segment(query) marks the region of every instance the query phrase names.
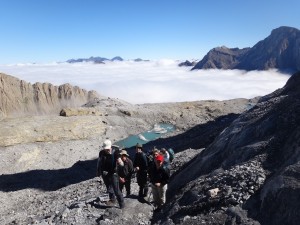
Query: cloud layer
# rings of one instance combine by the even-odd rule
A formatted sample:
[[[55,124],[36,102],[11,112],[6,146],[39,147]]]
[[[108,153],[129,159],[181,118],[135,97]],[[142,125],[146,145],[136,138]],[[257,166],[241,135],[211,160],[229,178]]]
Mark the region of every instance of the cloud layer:
[[[40,82],[47,82],[57,85],[68,83],[78,86],[87,90],[96,90],[99,94],[110,97],[118,98],[134,104],[149,103],[174,102],[205,100],[223,100],[237,98],[251,98],[268,94],[277,89],[283,87],[289,77],[274,70],[270,71],[254,71],[248,72],[237,70],[206,70],[190,71],[190,68],[177,66],[178,62],[170,60],[158,60],[160,61],[140,62],[127,61],[119,62],[106,62],[106,64],[96,64],[84,63],[70,64],[66,63],[36,64],[0,65],[0,71],[31,83]]]

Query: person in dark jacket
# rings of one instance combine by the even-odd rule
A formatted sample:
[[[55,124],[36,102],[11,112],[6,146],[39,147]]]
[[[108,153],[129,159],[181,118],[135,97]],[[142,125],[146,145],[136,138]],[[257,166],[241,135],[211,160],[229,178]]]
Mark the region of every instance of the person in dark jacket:
[[[132,195],[131,194],[131,181],[132,175],[134,171],[133,164],[132,160],[130,159],[128,154],[126,150],[122,150],[120,153],[122,161],[123,161],[124,165],[125,166],[119,166],[118,169],[118,174],[120,178],[119,187],[120,187],[120,191],[122,192],[125,185],[126,192],[126,196]]]
[[[148,166],[148,162],[146,154],[143,152],[143,148],[141,144],[137,143],[136,148],[136,152],[133,165],[137,174],[136,173],[137,181],[137,182],[139,186],[139,195],[138,193],[139,200],[144,201],[146,200],[144,198],[147,196],[148,192],[148,171],[147,173]]]
[[[99,157],[97,167],[97,176],[101,175],[108,192],[110,200],[107,203],[107,205],[114,205],[117,198],[120,208],[124,208],[124,199],[122,194],[119,188],[119,177],[117,173],[117,167],[125,166],[124,165],[124,164],[120,157],[119,153],[117,152],[112,152],[112,148],[111,141],[109,140],[105,140],[103,144],[103,150],[99,152]]]
[[[153,211],[155,212],[159,212],[166,201],[166,193],[170,176],[170,172],[169,168],[165,165],[164,164],[164,156],[160,154],[156,154],[154,161],[156,163],[150,167],[152,168],[149,168],[149,175],[151,184],[153,199],[154,204],[157,208]]]

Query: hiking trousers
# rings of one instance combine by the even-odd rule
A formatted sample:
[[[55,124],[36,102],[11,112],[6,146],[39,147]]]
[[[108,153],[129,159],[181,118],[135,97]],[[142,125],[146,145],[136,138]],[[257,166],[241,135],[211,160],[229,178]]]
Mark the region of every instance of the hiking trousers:
[[[138,171],[137,174],[137,182],[139,186],[139,197],[146,197],[148,193],[148,177],[147,170],[141,170],[143,171]]]
[[[166,184],[162,186],[158,187],[151,183],[152,192],[154,205],[158,208],[161,208],[164,203],[165,205],[166,199],[166,194],[167,188],[167,184]]]
[[[120,191],[123,192],[124,187],[125,185],[126,193],[127,196],[131,194],[131,177],[129,178],[125,178],[125,183],[123,183],[119,182]]]
[[[123,205],[124,205],[124,200],[123,195],[120,190],[119,185],[119,176],[115,173],[112,175],[103,176],[103,180],[106,186],[108,194],[109,194],[109,199],[111,200],[115,200],[116,198],[120,206]]]

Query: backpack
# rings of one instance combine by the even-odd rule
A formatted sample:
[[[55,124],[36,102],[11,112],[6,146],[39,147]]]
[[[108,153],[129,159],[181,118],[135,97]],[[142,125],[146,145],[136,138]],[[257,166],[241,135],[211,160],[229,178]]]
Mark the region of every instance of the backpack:
[[[172,162],[175,156],[174,150],[171,148],[167,149],[167,150],[169,154],[169,158],[170,162]]]
[[[168,183],[169,183],[170,177],[170,170],[169,166],[163,165],[163,169],[165,172],[167,176],[168,177],[164,177],[166,178],[165,182]]]

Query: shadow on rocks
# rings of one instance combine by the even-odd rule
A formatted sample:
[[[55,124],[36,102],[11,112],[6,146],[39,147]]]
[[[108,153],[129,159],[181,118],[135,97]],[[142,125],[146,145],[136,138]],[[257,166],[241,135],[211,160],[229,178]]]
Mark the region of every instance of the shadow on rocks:
[[[45,191],[54,191],[63,187],[73,184],[79,183],[86,180],[91,179],[95,177],[96,169],[97,159],[92,160],[80,161],[75,163],[72,167],[63,169],[53,170],[33,170],[25,172],[13,174],[8,174],[0,175],[0,191],[7,192],[20,190],[30,188],[37,189]]]
[[[156,140],[147,143],[143,145],[146,152],[151,151],[154,147],[161,148],[171,148],[177,153],[190,148],[193,149],[200,149],[205,148],[212,143],[217,136],[236,119],[238,118],[240,114],[229,113],[230,114],[216,118],[212,121],[210,121],[204,124],[200,124],[190,129],[185,132],[178,135],[166,138],[160,138]],[[133,147],[128,149],[128,152],[132,158],[135,152],[135,147]]]
[[[8,192],[11,191],[16,191],[29,188],[39,189],[45,191],[54,191],[63,187],[90,179],[95,177],[97,159],[94,160],[78,161],[72,167],[63,169],[53,170],[33,170],[21,173],[0,175],[0,191]],[[143,145],[146,150],[151,150],[155,146],[159,148],[163,147],[168,148],[173,148],[176,153],[189,148],[198,149],[206,147],[214,141],[215,137],[233,121],[240,115],[238,114],[228,114],[228,115],[219,117],[212,121],[206,122],[208,123],[198,125],[183,133],[169,138],[161,138]],[[132,148],[127,151],[133,156],[136,149]]]

